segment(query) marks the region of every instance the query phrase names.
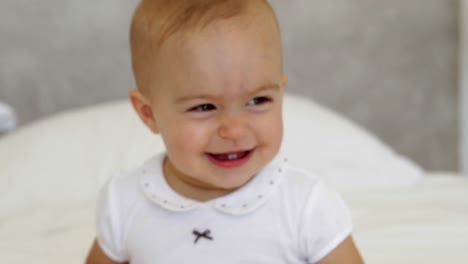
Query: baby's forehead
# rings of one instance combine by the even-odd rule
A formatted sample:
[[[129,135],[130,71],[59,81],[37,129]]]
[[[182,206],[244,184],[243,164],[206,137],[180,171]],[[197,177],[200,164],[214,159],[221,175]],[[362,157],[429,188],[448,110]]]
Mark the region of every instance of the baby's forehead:
[[[272,24],[279,35],[279,28],[277,20],[272,9],[267,0],[193,0],[189,1],[181,0],[143,0],[137,9],[132,21],[131,34],[132,64],[138,87],[144,88],[145,84],[151,76],[149,68],[155,63],[163,53],[164,46],[180,46],[179,53],[191,48],[183,44],[198,38],[209,30],[222,34],[234,29],[248,28],[252,25]]]

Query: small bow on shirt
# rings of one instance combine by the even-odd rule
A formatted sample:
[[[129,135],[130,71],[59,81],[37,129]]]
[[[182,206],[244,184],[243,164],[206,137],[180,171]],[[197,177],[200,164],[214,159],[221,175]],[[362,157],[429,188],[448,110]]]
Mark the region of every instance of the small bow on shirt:
[[[193,229],[193,233],[196,237],[196,239],[194,241],[195,245],[197,243],[199,239],[203,237],[204,238],[208,239],[209,240],[213,240],[213,239],[210,235],[211,231],[209,229],[207,230],[202,233],[198,232],[200,231],[194,230]]]

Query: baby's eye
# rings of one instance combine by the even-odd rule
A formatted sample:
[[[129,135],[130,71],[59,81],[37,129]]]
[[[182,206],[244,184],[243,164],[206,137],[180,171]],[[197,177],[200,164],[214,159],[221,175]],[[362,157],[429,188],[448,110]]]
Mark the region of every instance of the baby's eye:
[[[255,105],[259,105],[267,103],[271,101],[271,99],[267,97],[256,97],[252,99],[246,104],[249,106]]]
[[[191,112],[203,112],[215,110],[217,108],[212,104],[202,104],[197,106],[196,106],[189,109],[188,111]]]

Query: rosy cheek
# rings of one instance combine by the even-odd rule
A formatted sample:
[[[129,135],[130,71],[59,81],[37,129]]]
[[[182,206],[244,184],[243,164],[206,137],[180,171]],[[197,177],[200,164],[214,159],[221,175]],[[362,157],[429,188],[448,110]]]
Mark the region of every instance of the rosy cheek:
[[[281,115],[273,115],[266,119],[263,128],[264,133],[267,135],[270,140],[281,141],[283,132],[283,128]],[[271,142],[274,143],[281,143],[279,142]]]
[[[177,146],[179,150],[192,151],[196,148],[203,143],[204,139],[205,130],[202,126],[195,124],[191,123],[187,123],[179,126],[173,130],[172,140],[173,144]]]

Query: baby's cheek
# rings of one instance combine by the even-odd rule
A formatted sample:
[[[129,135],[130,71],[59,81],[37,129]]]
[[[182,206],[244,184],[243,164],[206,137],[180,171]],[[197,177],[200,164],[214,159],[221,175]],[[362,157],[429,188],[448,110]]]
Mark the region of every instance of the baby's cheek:
[[[260,130],[262,131],[263,137],[264,137],[268,140],[281,140],[283,131],[283,126],[282,119],[281,115],[276,114],[272,114],[267,118],[263,119],[259,124],[261,125]]]
[[[172,133],[169,135],[171,144],[180,152],[184,151],[185,152],[197,152],[202,147],[204,139],[203,133],[203,129],[192,126],[186,125],[184,126],[179,126],[172,130]]]

